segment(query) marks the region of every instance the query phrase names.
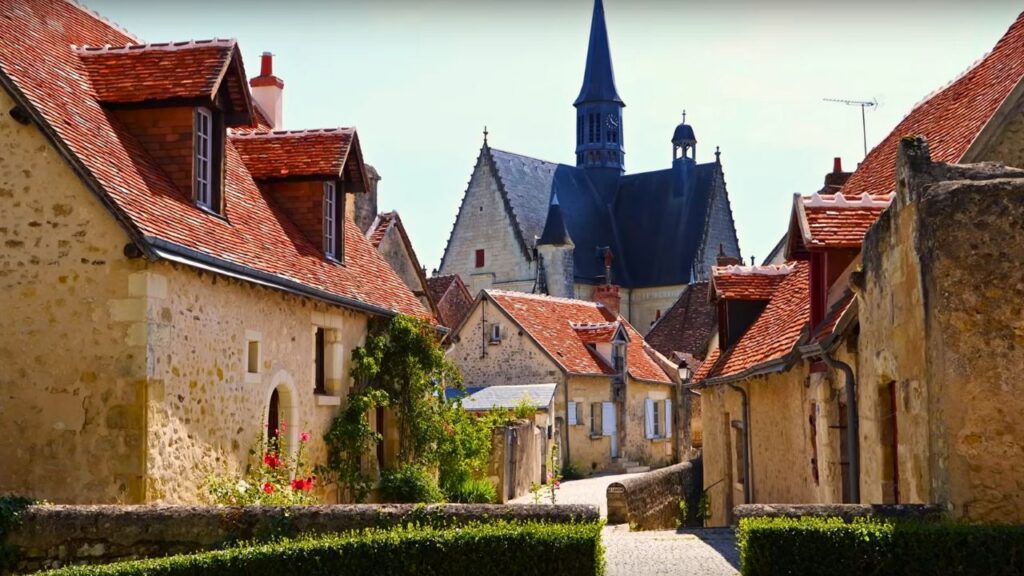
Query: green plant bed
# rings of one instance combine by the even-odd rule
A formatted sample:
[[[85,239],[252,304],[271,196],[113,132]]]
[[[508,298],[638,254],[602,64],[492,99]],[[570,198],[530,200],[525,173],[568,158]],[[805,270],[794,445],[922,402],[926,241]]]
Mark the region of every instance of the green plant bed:
[[[1024,526],[971,524],[947,522],[926,523],[909,521],[895,522],[876,519],[857,520],[849,524],[838,518],[749,518],[740,520],[738,538],[742,574],[746,576],[785,575],[873,575],[920,576],[937,574],[966,576],[1017,575],[1024,574]]]
[[[478,574],[588,576],[603,574],[603,549],[600,541],[601,523],[558,524],[494,522],[451,529],[411,527],[308,538],[196,554],[95,566],[72,567],[43,573],[52,576],[123,576],[238,575],[265,574],[307,576],[369,576],[378,574],[420,576],[443,575],[457,576]]]
[[[391,503],[436,503],[444,501],[444,495],[431,475],[424,467],[413,464],[405,464],[393,469],[384,470],[381,477],[380,492],[383,501]]]

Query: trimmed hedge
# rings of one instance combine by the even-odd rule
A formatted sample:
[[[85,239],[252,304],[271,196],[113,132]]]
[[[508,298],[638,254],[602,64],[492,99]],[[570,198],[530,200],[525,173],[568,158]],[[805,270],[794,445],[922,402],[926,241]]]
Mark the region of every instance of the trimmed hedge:
[[[598,522],[577,524],[514,523],[501,521],[487,524],[475,524],[460,528],[407,527],[388,530],[374,529],[360,532],[304,538],[195,554],[94,566],[70,567],[43,573],[50,576],[129,576],[240,575],[263,574],[310,576],[368,576],[382,574],[408,576],[503,574],[516,576],[558,574],[562,576],[596,576],[604,573],[603,548],[600,541],[602,524]]]
[[[739,523],[738,541],[742,574],[746,576],[783,575],[876,575],[919,576],[940,574],[965,576],[1024,575],[1024,525],[986,525],[945,522],[896,522],[879,519],[858,519],[849,524],[838,518],[744,518]]]

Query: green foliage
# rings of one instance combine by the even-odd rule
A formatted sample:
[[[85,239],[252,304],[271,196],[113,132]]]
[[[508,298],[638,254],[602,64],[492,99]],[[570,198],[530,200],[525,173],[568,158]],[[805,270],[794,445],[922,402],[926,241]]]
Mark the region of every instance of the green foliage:
[[[492,424],[489,420],[472,415],[462,408],[461,404],[457,402],[442,406],[440,412],[442,435],[437,444],[436,450],[440,487],[451,501],[463,501],[458,497],[472,481],[485,477],[491,453]]]
[[[445,405],[442,401],[445,386],[461,386],[461,375],[453,363],[447,358],[436,337],[433,327],[427,323],[407,316],[398,315],[390,319],[382,329],[376,329],[364,345],[353,350],[352,361],[352,373],[359,388],[370,387],[384,391],[397,411],[400,447],[399,459],[403,462],[435,463],[436,455],[435,449],[442,433],[441,413]]]
[[[966,576],[1023,574],[1024,570],[1024,526],[971,524],[947,522],[897,522],[874,519],[867,519],[846,523],[837,518],[750,518],[741,520],[738,535],[742,575],[751,576],[792,574],[807,575],[874,575],[919,576],[938,574]]]
[[[16,548],[6,544],[6,534],[20,523],[20,518],[25,508],[32,505],[41,503],[40,501],[30,498],[12,495],[0,495],[0,574],[8,567],[12,567],[16,564],[18,554]]]
[[[283,439],[260,435],[250,453],[250,460],[245,474],[240,476],[230,474],[210,475],[204,483],[210,500],[214,504],[227,505],[301,505],[318,503],[313,491],[316,481],[305,459],[305,445],[309,438],[308,432],[302,432],[297,450],[293,456]],[[283,438],[286,424],[282,423],[280,433]]]
[[[483,478],[471,478],[454,487],[444,488],[444,493],[449,502],[468,503],[495,503],[497,500],[497,490],[490,480]]]
[[[373,480],[364,470],[362,463],[364,457],[380,439],[380,435],[369,425],[368,414],[379,407],[386,407],[389,403],[389,398],[384,391],[372,389],[361,389],[350,393],[346,407],[332,422],[330,429],[324,436],[327,452],[327,463],[317,467],[316,472],[328,483],[335,483],[356,502],[364,502],[373,488]]]
[[[561,470],[561,475],[564,480],[577,480],[585,478],[586,474],[581,470],[572,462],[567,462]]]
[[[689,516],[689,508],[685,498],[681,498],[678,502],[676,524],[677,528],[686,526]]]
[[[308,576],[368,576],[381,574],[412,576],[499,574],[513,576],[558,574],[562,576],[592,576],[604,573],[601,523],[565,524],[535,523],[512,523],[500,521],[487,524],[474,524],[455,529],[444,529],[416,526],[304,538],[196,554],[95,566],[76,566],[44,573],[51,576],[174,576],[215,574],[225,576],[260,574]]]
[[[404,464],[395,469],[384,470],[381,477],[380,491],[384,501],[398,503],[435,503],[444,501],[444,495],[431,475],[424,467],[414,464]]]

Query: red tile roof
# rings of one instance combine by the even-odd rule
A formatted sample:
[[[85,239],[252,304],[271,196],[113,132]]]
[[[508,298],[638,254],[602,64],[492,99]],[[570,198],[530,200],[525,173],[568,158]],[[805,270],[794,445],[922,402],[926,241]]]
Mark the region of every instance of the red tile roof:
[[[896,181],[895,170],[898,142],[903,136],[922,134],[928,139],[932,161],[954,163],[962,161],[966,153],[982,130],[1024,77],[1024,14],[1021,14],[991,52],[958,78],[929,97],[913,109],[884,140],[873,149],[843,187],[842,192],[849,197],[863,194],[885,194],[894,191]]]
[[[794,235],[799,232],[799,236],[790,239],[791,247],[801,250],[808,248],[859,248],[868,229],[890,205],[893,194],[872,196],[865,194],[858,197],[848,197],[838,193],[795,197],[793,216],[795,226]]]
[[[571,325],[577,336],[580,340],[586,343],[611,343],[621,324],[616,321],[611,322],[591,323],[572,323]]]
[[[626,355],[629,374],[636,379],[658,382],[671,383],[670,378],[645,351],[643,338],[629,323],[613,314],[604,306],[591,302],[524,293],[488,290],[484,294],[498,305],[516,322],[568,373],[584,375],[614,375],[614,371],[579,335],[574,326],[585,323],[602,325],[610,323],[620,323],[629,336]]]
[[[254,179],[268,179],[298,177],[336,177],[341,174],[357,136],[354,128],[335,128],[331,129],[263,132],[232,132],[230,139]]]
[[[0,10],[0,78],[36,117],[58,147],[64,148],[136,241],[156,255],[174,255],[193,263],[195,254],[246,275],[272,279],[272,283],[287,287],[295,285],[339,302],[353,302],[378,309],[429,318],[429,314],[351,221],[346,227],[345,266],[325,261],[319,246],[314,246],[280,210],[260,192],[237,151],[230,143],[226,146],[224,190],[227,220],[200,211],[181,194],[166,172],[148,155],[136,139],[95,100],[90,78],[74,45],[134,44],[138,41],[82,8],[64,1],[24,0]]]
[[[779,265],[745,266],[732,265],[712,268],[711,297],[717,300],[765,301],[770,299],[775,289],[779,284],[793,269],[792,265]]]
[[[741,375],[766,363],[779,360],[791,352],[799,341],[810,314],[808,294],[809,286],[809,265],[805,260],[794,263],[794,268],[776,288],[765,309],[737,342],[723,353],[712,353],[698,372],[700,379]]]
[[[472,308],[474,300],[468,289],[457,274],[435,277],[427,279],[429,295],[431,299],[435,304],[439,314],[441,323],[452,330],[456,329]]]
[[[704,358],[707,352],[708,342],[714,331],[716,324],[716,312],[708,297],[709,282],[692,283],[653,326],[645,337],[648,344],[663,355],[669,358],[676,352],[687,354],[699,360]]]
[[[368,239],[375,248],[379,248],[380,244],[388,230],[397,218],[397,212],[380,213],[372,225],[367,234]]]
[[[130,44],[103,47],[83,46],[76,50],[88,74],[98,101],[106,103],[130,103],[181,98],[201,98],[212,99],[226,71],[229,61],[236,52],[235,40],[212,40],[157,44]]]

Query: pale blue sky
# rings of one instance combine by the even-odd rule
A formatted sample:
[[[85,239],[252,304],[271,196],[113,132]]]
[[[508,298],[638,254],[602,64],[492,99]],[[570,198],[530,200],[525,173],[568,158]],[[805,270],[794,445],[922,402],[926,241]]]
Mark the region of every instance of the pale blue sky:
[[[557,162],[573,163],[575,117],[571,104],[581,85],[592,0],[566,0],[561,2],[480,0],[474,2],[302,1],[202,2],[187,0],[157,5],[123,0],[85,0],[86,4],[148,42],[230,36],[239,40],[249,75],[258,74],[261,51],[275,53],[275,73],[285,80],[284,123],[290,129],[356,125],[367,161],[381,172],[380,209],[398,209],[427,271],[438,265],[479,149],[485,123],[494,147]],[[698,161],[710,161],[718,144],[744,256],[764,257],[786,228],[792,193],[817,191],[835,156],[841,156],[848,170],[863,158],[859,109],[822,102],[822,98],[878,99],[882,106],[868,114],[868,146],[873,146],[923,97],[953,79],[992,47],[1022,9],[1018,2],[1005,0],[970,3],[892,3],[874,2],[763,4],[735,2],[696,3],[683,1],[604,0],[619,93],[627,105],[623,116],[628,173],[669,167],[671,133],[685,108],[698,138]]]

